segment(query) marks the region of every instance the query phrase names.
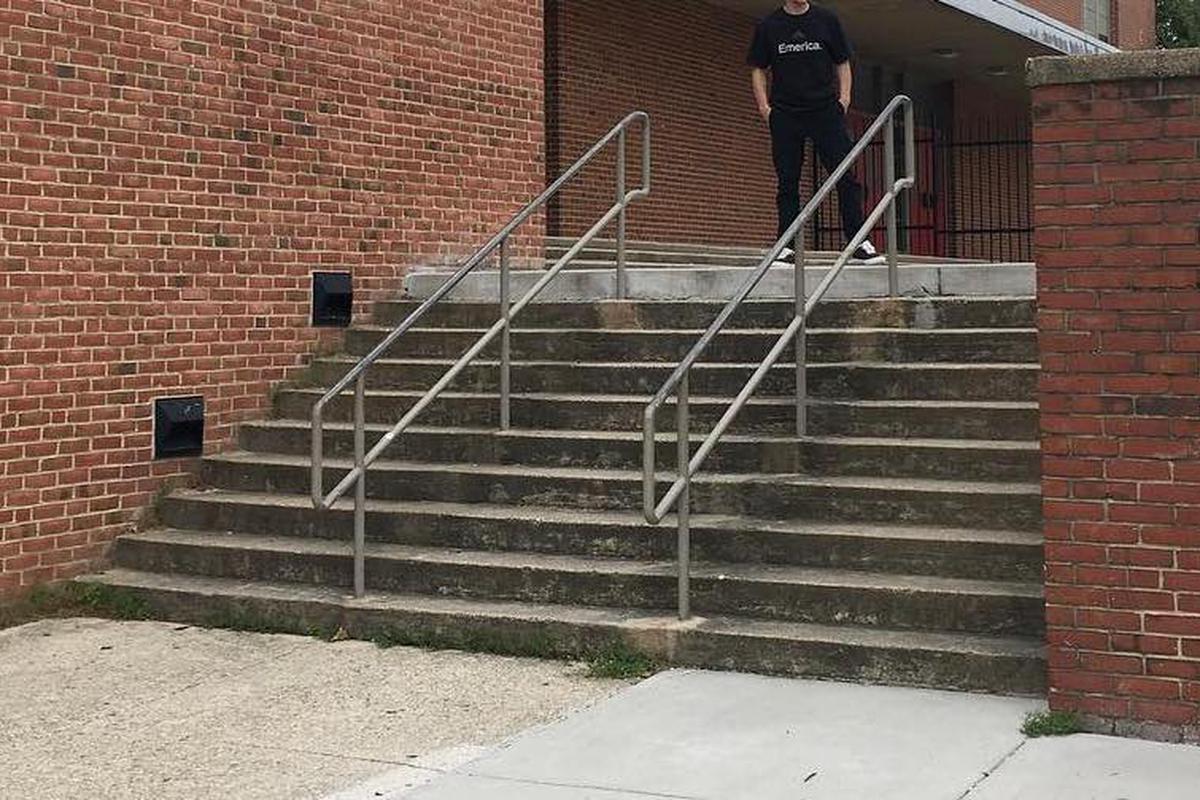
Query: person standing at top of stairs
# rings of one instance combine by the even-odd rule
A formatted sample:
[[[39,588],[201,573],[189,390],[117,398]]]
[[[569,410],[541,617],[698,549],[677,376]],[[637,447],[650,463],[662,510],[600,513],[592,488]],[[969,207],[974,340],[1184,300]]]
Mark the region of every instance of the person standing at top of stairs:
[[[747,59],[752,69],[752,84],[759,111],[769,126],[772,140],[772,154],[777,177],[778,236],[782,236],[800,214],[800,178],[806,139],[811,139],[824,167],[832,173],[854,146],[845,125],[852,92],[851,45],[836,14],[807,0],[786,0],[782,7],[758,23]],[[849,170],[837,185],[843,229],[847,243],[863,225],[863,187]],[[875,265],[885,260],[867,239],[855,251],[854,260]],[[791,259],[793,250],[785,247],[780,259]],[[767,89],[767,71],[772,77],[770,95]]]

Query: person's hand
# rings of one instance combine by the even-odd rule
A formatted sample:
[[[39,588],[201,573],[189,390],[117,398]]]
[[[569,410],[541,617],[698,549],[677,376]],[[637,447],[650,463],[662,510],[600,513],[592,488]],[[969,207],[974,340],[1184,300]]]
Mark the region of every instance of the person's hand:
[[[850,99],[845,97],[840,97],[838,101],[841,107],[843,112],[848,112],[850,104]]]
[[[770,115],[772,111],[771,106],[767,105],[759,108],[760,115],[763,119],[765,121],[769,122]]]

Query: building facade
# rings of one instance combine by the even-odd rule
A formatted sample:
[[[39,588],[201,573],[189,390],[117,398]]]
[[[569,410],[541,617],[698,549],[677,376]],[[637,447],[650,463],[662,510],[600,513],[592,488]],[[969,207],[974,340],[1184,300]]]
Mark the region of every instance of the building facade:
[[[839,13],[856,50],[852,125],[859,130],[898,92],[914,97],[921,117],[917,134],[922,190],[900,213],[908,250],[921,254],[994,260],[1029,260],[1033,254],[1029,210],[1029,98],[1023,81],[1025,60],[1041,55],[1095,53],[1154,46],[1154,0],[1041,0],[1027,5],[1009,0],[831,0],[825,4]],[[658,177],[655,194],[634,226],[636,236],[652,240],[763,244],[774,238],[774,176],[769,155],[769,137],[751,96],[745,58],[755,22],[778,6],[771,0],[731,0],[686,4],[660,0],[547,0],[547,175],[557,175],[616,119],[635,106],[649,111],[656,122]],[[596,179],[568,192],[549,220],[553,234],[582,232],[609,202],[609,179]],[[880,146],[871,150],[860,173],[872,193],[881,191],[883,154]],[[816,221],[818,247],[840,247],[837,222],[828,215]],[[1106,26],[1083,31],[1084,8],[1104,7]],[[805,182],[822,180],[810,156]]]
[[[0,598],[93,568],[111,541],[151,509],[156,492],[197,469],[196,459],[155,459],[153,402],[162,397],[203,396],[208,408],[207,451],[231,445],[237,423],[266,414],[272,387],[301,377],[306,360],[337,337],[311,325],[312,273],[327,269],[351,273],[359,319],[413,267],[457,261],[473,250],[615,122],[635,108],[651,112],[656,134],[654,194],[630,221],[633,238],[765,245],[774,234],[773,182],[767,134],[751,99],[745,53],[756,18],[772,10],[772,0],[496,0],[485,7],[462,0],[280,0],[276,3],[73,0],[29,0],[0,8]],[[1189,459],[1196,430],[1171,418],[1195,416],[1195,344],[1195,297],[1168,289],[1195,287],[1195,75],[1165,87],[1153,79],[1069,89],[1042,87],[1032,111],[1024,63],[1037,55],[1102,53],[1153,46],[1154,3],[1147,0],[831,0],[856,44],[854,124],[861,126],[897,93],[910,94],[921,110],[916,142],[922,169],[919,190],[902,211],[909,252],[1006,261],[1037,255],[1059,271],[1046,280],[1102,281],[1048,299],[1052,381],[1042,397],[1050,421],[1068,426],[1051,444],[1068,450],[1047,464],[1048,486],[1069,495],[1051,500],[1051,624],[1056,706],[1180,726],[1195,718],[1197,698],[1196,470],[1164,466]],[[519,252],[537,257],[543,233],[575,233],[611,203],[611,162],[600,161],[542,218],[531,219]],[[1077,314],[1077,301],[1104,312],[1105,277],[1077,259],[1076,245],[1112,252],[1114,234],[1146,273],[1163,292],[1122,285],[1111,313]],[[1147,434],[1112,418],[1130,415],[1108,399],[1110,364],[1128,364],[1129,398]],[[1178,196],[1160,191],[1152,164],[1121,165],[1122,148],[1171,162]],[[1137,492],[1146,484],[1159,493],[1128,500],[1128,511],[1148,518],[1096,520],[1115,498],[1069,492]],[[1087,183],[1099,164],[1122,178],[1119,198]],[[1124,230],[1105,232],[1089,198],[1106,197]],[[862,167],[866,184],[879,190],[880,152]],[[816,245],[835,244],[830,219],[816,222]],[[1153,525],[1158,540],[1125,541],[1136,525]],[[1115,359],[1077,355],[1098,343],[1116,349]],[[1095,113],[1118,114],[1077,126],[1083,99]],[[1165,117],[1121,127],[1123,113]],[[1080,531],[1102,539],[1082,546],[1066,540]],[[1101,594],[1125,605],[1099,615]],[[1191,317],[1166,313],[1183,296]],[[1046,163],[1031,172],[1031,140]],[[1113,324],[1117,335],[1076,327]]]

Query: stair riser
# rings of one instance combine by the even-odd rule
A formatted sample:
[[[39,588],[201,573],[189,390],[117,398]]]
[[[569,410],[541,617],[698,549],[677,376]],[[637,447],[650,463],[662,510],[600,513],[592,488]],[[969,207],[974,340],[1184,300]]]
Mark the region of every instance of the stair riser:
[[[1040,474],[1040,454],[1035,450],[1010,450],[891,446],[764,440],[756,441],[723,441],[705,463],[709,472],[760,472],[859,475],[991,481],[1037,481]],[[566,436],[552,438],[509,435],[430,433],[409,431],[384,453],[389,459],[442,463],[526,464],[536,466],[600,467],[611,470],[642,467],[642,441],[597,441]],[[303,455],[312,452],[309,431],[247,425],[239,430],[243,450]],[[353,458],[353,436],[351,430],[326,431],[323,450],[327,457]],[[660,469],[671,468],[676,458],[674,437],[660,439],[656,452]],[[378,431],[366,432],[368,449],[381,437]]]
[[[809,393],[812,398],[869,400],[1030,401],[1036,396],[1037,370],[1014,370],[999,368],[883,368],[864,365],[811,365],[807,370]],[[655,395],[673,371],[673,365],[646,367],[618,367],[561,362],[538,364],[514,364],[510,367],[514,393],[606,394]],[[447,373],[450,363],[384,363],[376,364],[368,370],[368,389],[426,391]],[[699,397],[734,397],[743,389],[755,370],[751,367],[727,366],[701,366],[692,371],[692,394]],[[498,392],[500,367],[495,364],[475,364],[467,367],[452,386],[455,391]],[[781,365],[774,368],[762,382],[756,394],[761,397],[793,397],[796,379],[793,365]],[[352,366],[347,362],[317,361],[309,381],[317,386],[330,386],[344,376]]]
[[[827,587],[694,577],[691,585],[695,613],[750,615],[760,618],[828,624],[833,622],[898,629],[940,630],[1008,635],[1040,635],[1043,614],[1041,601],[1030,598],[924,592],[894,592],[869,588]],[[370,558],[365,562],[369,585],[373,590],[480,599],[667,610],[675,606],[675,577],[668,575],[628,575]],[[352,562],[350,557],[169,544],[126,538],[119,540],[116,558],[118,565],[133,569],[248,580],[352,586]]]
[[[1035,440],[1037,433],[1037,413],[1035,408],[968,408],[813,405],[809,412],[810,432],[815,435],[840,436]],[[564,430],[619,431],[641,430],[645,403],[639,400],[563,401],[516,397],[511,399],[512,425],[517,428]],[[420,425],[494,427],[499,425],[499,398],[449,398],[436,401],[417,419]],[[770,405],[751,404],[743,409],[729,431],[736,433],[788,436],[795,433],[795,409],[788,404]],[[405,398],[368,397],[365,408],[366,423],[389,425],[397,422],[416,401]],[[310,420],[314,395],[286,391],[279,396],[277,410],[280,417]],[[707,434],[729,406],[725,400],[718,404],[693,401],[690,407],[693,432]],[[327,405],[324,419],[330,422],[350,422],[352,415],[352,399],[343,395]],[[658,430],[674,431],[674,407],[669,403],[659,415]]]
[[[1035,328],[1036,324],[1034,303],[1023,300],[1004,300],[989,302],[942,299],[921,301],[824,302],[817,307],[810,322],[812,328]],[[519,327],[569,329],[600,328],[633,330],[638,329],[706,329],[720,313],[722,305],[696,302],[672,303],[603,302],[599,303],[535,303],[519,314]],[[434,307],[419,323],[419,327],[448,327],[486,330],[498,320],[498,307],[493,304],[443,303]],[[730,328],[782,329],[790,322],[794,312],[794,304],[786,302],[753,302],[743,305],[730,321]],[[415,301],[377,303],[375,316],[379,325],[398,326],[420,306]]]
[[[699,668],[752,672],[793,677],[844,680],[877,684],[945,688],[964,691],[1043,696],[1046,692],[1046,665],[1041,658],[1023,658],[913,650],[885,650],[826,642],[799,642],[763,637],[739,637],[701,632],[684,638],[674,653],[675,663]]]
[[[763,256],[641,251],[627,251],[626,256],[626,269],[659,268],[672,268],[743,269],[747,270],[760,266]],[[566,265],[565,269],[607,270],[616,271],[615,251],[597,251],[584,249]],[[545,251],[545,268],[552,267],[568,250],[558,248]],[[831,258],[818,261],[814,259],[812,265],[831,263]],[[488,265],[494,270],[496,265]]]
[[[540,437],[525,438],[502,435],[405,432],[385,453],[385,458],[435,463],[522,464],[533,466],[572,466],[608,469],[640,468],[642,464],[642,446],[640,441],[598,441],[566,437],[549,439]],[[710,471],[787,473],[804,471],[810,456],[793,441],[763,440],[752,442],[726,442],[714,452],[707,463]],[[241,448],[252,451],[302,455],[311,453],[311,435],[305,430],[244,426],[240,431]],[[353,458],[353,433],[349,430],[327,431],[324,440],[324,454],[329,458]],[[673,438],[660,440],[657,452],[659,466],[664,469],[675,463],[675,443]],[[378,431],[368,431],[365,444],[369,449],[381,437]]]
[[[695,513],[732,513],[768,519],[804,518],[818,520],[880,522],[1012,530],[1036,530],[1040,524],[1040,495],[978,494],[895,489],[796,486],[763,482],[729,484],[696,482],[692,490],[692,508]],[[485,476],[467,470],[451,472],[417,472],[376,469],[369,474],[367,496],[379,499],[553,506],[602,510],[640,510],[643,490],[638,480],[520,474]],[[289,465],[208,460],[203,471],[207,484],[222,489],[303,494],[309,493],[309,470]],[[326,490],[331,489],[345,472],[332,467],[325,470]]]
[[[343,630],[351,638],[411,643],[427,646],[545,657],[583,658],[617,642],[644,652],[665,665],[743,671],[794,676],[1015,694],[1042,695],[1045,690],[1045,661],[1039,658],[1005,657],[727,635],[696,629],[630,632],[620,624],[587,624],[513,618],[484,618],[405,610],[382,610],[298,600],[239,597],[142,588],[125,589],[149,607],[152,617],[177,623],[211,625],[232,619],[266,620],[275,630],[302,633]]]
[[[627,242],[625,249],[627,265],[631,263],[654,264],[684,264],[689,263],[747,267],[759,265],[766,254],[766,247],[760,250],[716,248],[708,249],[698,246],[685,246],[650,244],[634,242]],[[580,250],[575,260],[595,263],[615,270],[617,249],[615,243],[600,243],[593,241]],[[543,253],[547,261],[552,263],[574,248],[577,240],[546,245]]]
[[[698,526],[691,531],[692,556],[699,561],[738,563],[763,563],[858,570],[901,574],[1034,582],[1042,580],[1043,558],[1041,546],[948,541],[934,542],[863,537],[731,530]],[[415,512],[367,512],[366,529],[369,540],[404,545],[654,560],[672,560],[676,553],[676,532],[670,519],[663,526],[592,524],[584,517],[575,522],[514,519],[484,519]],[[164,525],[181,529],[232,531],[247,534],[352,540],[354,514],[346,507],[324,512],[304,507],[220,503],[169,496],[159,512]]]
[[[812,363],[856,361],[894,363],[948,362],[953,363],[1029,363],[1037,361],[1036,334],[1032,331],[969,333],[911,334],[900,331],[866,332],[812,332],[807,338],[807,359]],[[519,360],[668,362],[677,363],[692,349],[699,337],[699,332],[632,332],[579,330],[559,335],[521,331],[512,333],[512,356]],[[386,358],[458,358],[478,341],[480,332],[427,330],[411,330],[386,351]],[[717,337],[704,353],[705,362],[759,363],[777,342],[779,333],[726,333]],[[359,357],[373,350],[384,337],[379,329],[350,329],[346,335],[346,351]],[[498,358],[500,342],[495,342],[483,351],[483,358]],[[793,361],[793,348],[787,347],[783,359]]]

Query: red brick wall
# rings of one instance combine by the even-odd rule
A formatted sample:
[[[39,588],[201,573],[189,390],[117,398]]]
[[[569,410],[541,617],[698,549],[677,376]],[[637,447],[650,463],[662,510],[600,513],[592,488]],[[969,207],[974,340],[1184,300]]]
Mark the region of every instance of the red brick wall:
[[[641,239],[766,245],[775,236],[774,181],[767,127],[757,114],[745,59],[755,21],[752,17],[702,2],[681,3],[676,0],[556,0],[553,10],[552,86],[547,117],[551,136],[549,172],[556,176],[629,111],[640,108],[651,113],[654,125],[654,187],[651,197],[630,210],[629,235]],[[553,228],[570,235],[586,231],[614,200],[613,160],[606,157],[564,193]],[[632,147],[630,165],[640,164],[637,147]]]
[[[1124,50],[1150,49],[1156,46],[1155,21],[1156,17],[1155,0],[1111,0],[1110,16],[1112,29],[1112,43]],[[1024,4],[1082,30],[1084,0],[1024,0]]]
[[[1156,6],[1154,0],[1115,0],[1115,6],[1113,10],[1114,43],[1122,49],[1129,50],[1150,49],[1155,47],[1157,43],[1156,18]]]
[[[1063,76],[1041,76],[1035,63],[1034,79],[1046,83],[1033,89],[1035,153],[1035,215],[1043,376],[1041,382],[1051,706],[1084,712],[1097,728],[1200,740],[1200,333],[1200,77],[1135,78],[1062,84]],[[1141,62],[1125,54],[1078,62],[1084,75]],[[1170,71],[1170,54],[1164,54],[1144,72]]]
[[[156,396],[199,393],[208,401],[208,449],[228,443],[234,423],[265,413],[269,388],[300,366],[322,337],[308,326],[311,270],[351,269],[360,299],[392,294],[412,261],[460,255],[483,239],[543,185],[542,3],[498,0],[485,6],[464,0],[213,0],[8,0],[0,6],[0,593],[86,570],[147,503],[163,479],[185,473],[194,461],[152,462],[151,411]]]
[[[1024,0],[1025,5],[1070,25],[1080,28],[1084,25],[1084,0]]]
[[[1081,28],[1083,23],[1083,0],[1023,0],[1024,4],[1047,15],[1055,18],[1077,28]]]

